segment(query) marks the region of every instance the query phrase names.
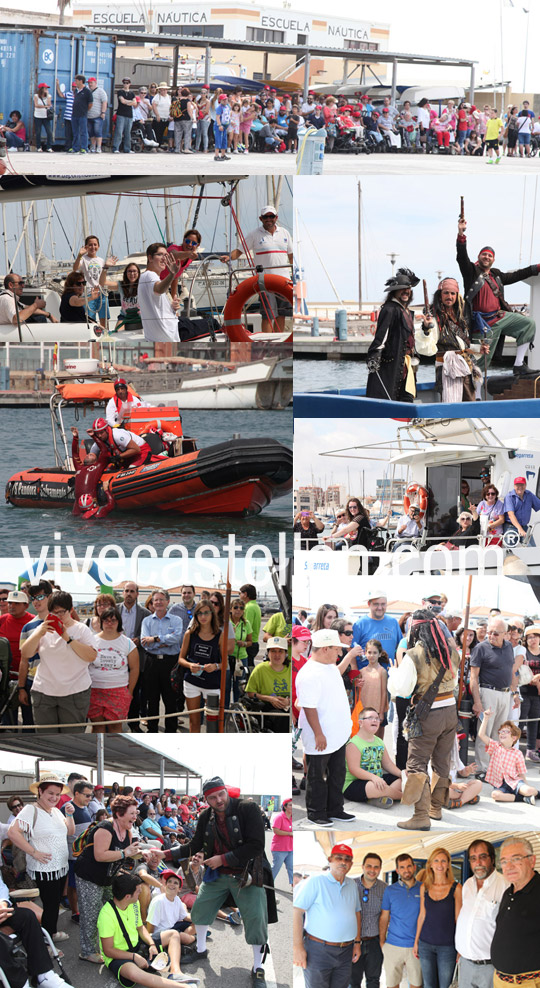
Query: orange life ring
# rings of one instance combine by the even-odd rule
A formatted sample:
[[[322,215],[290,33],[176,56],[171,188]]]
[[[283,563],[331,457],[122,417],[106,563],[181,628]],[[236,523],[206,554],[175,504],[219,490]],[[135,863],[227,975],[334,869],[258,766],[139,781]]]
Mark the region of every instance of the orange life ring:
[[[405,514],[406,512],[407,514],[411,503],[411,499],[410,495],[415,495],[414,499],[415,503],[420,509],[420,518],[423,518],[427,509],[428,503],[428,494],[427,489],[416,483],[412,483],[407,487],[403,502]]]
[[[292,305],[293,299],[293,285],[291,280],[267,270],[259,273],[241,282],[229,297],[223,312],[223,329],[232,342],[251,341],[253,337],[247,330],[242,319],[243,309],[247,302],[254,296],[264,291],[274,293],[284,298]],[[285,342],[292,342],[292,334]]]

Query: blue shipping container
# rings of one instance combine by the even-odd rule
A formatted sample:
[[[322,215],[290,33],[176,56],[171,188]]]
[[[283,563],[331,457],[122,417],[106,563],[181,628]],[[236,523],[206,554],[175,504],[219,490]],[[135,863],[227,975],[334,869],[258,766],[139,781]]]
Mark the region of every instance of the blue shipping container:
[[[84,74],[86,78],[94,76],[107,94],[109,102],[103,133],[104,137],[110,136],[113,107],[115,59],[115,42],[112,36],[101,37],[81,31],[63,33],[36,29],[21,30],[0,29],[0,121],[6,122],[12,110],[19,110],[22,114],[29,142],[34,144],[33,107],[33,96],[39,83],[43,82],[49,85],[54,108],[53,135],[55,145],[63,147],[64,143],[64,115],[65,99],[59,96],[56,85],[57,81],[62,91],[70,90],[75,74]]]

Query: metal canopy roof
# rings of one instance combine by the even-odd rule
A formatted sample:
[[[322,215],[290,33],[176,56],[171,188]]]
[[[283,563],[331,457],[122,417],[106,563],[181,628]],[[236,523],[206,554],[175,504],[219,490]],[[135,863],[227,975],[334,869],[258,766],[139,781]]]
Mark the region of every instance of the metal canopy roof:
[[[62,197],[79,198],[83,195],[102,195],[108,193],[145,192],[155,189],[191,186],[204,186],[211,183],[226,183],[246,179],[248,175],[210,175],[140,176],[74,176],[70,179],[66,176],[17,176],[5,175],[0,178],[0,200],[2,204],[37,199],[54,199]]]
[[[156,43],[162,45],[216,49],[232,49],[268,52],[308,52],[313,56],[340,57],[361,62],[418,64],[472,67],[477,64],[476,60],[438,56],[432,56],[410,53],[395,53],[383,51],[366,51],[361,49],[322,47],[312,45],[284,44],[280,42],[258,42],[210,37],[205,38],[185,36],[176,36],[163,33],[154,34],[136,31],[101,30],[91,25],[72,26],[52,25],[43,31],[66,32],[71,33],[75,30],[85,31],[94,37],[113,38],[136,45],[142,43]],[[19,30],[12,24],[0,23],[1,30]],[[238,84],[242,85],[242,79],[238,78]]]
[[[127,735],[106,735],[104,741],[104,766],[107,771],[115,771],[131,775],[147,775],[160,776],[161,759],[164,759],[164,774],[168,776],[187,776],[192,779],[202,779],[202,774],[164,752],[160,753],[146,746],[140,739]],[[0,755],[2,751],[31,756],[44,761],[60,760],[88,765],[95,769],[98,764],[96,736],[85,733],[85,735],[70,735],[68,740],[62,735],[31,736],[27,735],[17,736],[3,735],[0,739]]]
[[[352,847],[354,859],[350,877],[362,873],[362,861],[366,853],[373,851],[377,852],[383,860],[382,870],[386,872],[395,869],[395,857],[401,853],[410,853],[414,859],[426,860],[436,847],[445,847],[451,855],[457,855],[465,851],[474,839],[483,839],[497,845],[508,837],[525,838],[531,842],[536,854],[540,852],[540,833],[527,831],[468,831],[444,832],[438,831],[434,834],[425,835],[421,832],[411,831],[409,835],[401,834],[397,831],[366,831],[362,832],[330,831],[321,831],[316,833],[316,838],[325,855],[329,855],[336,839]]]

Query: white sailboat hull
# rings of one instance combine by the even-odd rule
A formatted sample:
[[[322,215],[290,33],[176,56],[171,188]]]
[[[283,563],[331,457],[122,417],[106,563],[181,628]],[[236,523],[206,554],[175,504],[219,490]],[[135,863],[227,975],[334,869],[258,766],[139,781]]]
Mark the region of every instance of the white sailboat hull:
[[[240,364],[233,370],[228,372],[189,375],[181,377],[178,388],[173,390],[152,392],[140,390],[141,397],[153,405],[165,404],[176,400],[181,409],[212,409],[217,410],[240,409],[282,409],[290,403],[292,396],[292,359],[279,360],[274,358],[251,362]]]

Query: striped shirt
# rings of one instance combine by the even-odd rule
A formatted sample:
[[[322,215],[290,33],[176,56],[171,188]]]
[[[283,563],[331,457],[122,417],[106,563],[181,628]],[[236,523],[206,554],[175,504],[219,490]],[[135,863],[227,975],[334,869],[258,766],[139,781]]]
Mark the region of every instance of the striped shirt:
[[[378,936],[379,932],[379,919],[382,908],[382,904],[383,896],[386,886],[384,882],[378,879],[374,883],[370,888],[364,885],[360,878],[355,878],[354,880],[357,886],[360,898],[361,916],[361,937],[364,938]]]
[[[264,269],[277,268],[282,268],[282,274],[287,276],[288,254],[293,254],[293,247],[291,237],[287,229],[277,226],[273,234],[261,226],[246,235],[245,242],[252,255],[255,265],[261,265]]]

